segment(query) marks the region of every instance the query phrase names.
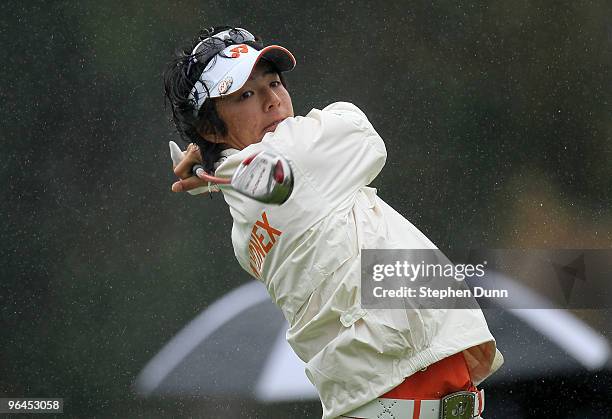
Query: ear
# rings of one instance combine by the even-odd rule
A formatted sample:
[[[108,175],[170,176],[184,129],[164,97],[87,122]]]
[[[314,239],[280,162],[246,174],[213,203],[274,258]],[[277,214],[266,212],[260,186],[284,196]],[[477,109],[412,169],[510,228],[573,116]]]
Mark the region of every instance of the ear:
[[[205,140],[212,143],[221,143],[222,141],[220,137],[215,133],[210,130],[198,129],[198,134]]]
[[[218,136],[213,134],[208,134],[210,135],[205,135],[207,136],[202,138],[204,138],[208,141],[212,143],[219,144],[224,143],[223,139]]]

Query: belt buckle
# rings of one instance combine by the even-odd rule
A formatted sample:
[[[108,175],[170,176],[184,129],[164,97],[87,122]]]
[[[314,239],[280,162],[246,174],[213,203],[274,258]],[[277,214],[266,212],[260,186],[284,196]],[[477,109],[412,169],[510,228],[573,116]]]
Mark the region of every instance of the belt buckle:
[[[441,399],[440,419],[473,419],[476,400],[476,394],[468,391],[461,391],[459,392],[451,393]]]

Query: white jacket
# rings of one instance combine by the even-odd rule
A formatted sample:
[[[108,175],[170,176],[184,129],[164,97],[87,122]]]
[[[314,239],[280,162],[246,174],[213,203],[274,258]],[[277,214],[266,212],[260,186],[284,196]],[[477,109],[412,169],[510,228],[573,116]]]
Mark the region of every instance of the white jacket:
[[[501,365],[503,361],[481,311],[432,309],[424,310],[362,309],[360,303],[360,249],[420,249],[435,248],[434,244],[414,226],[377,196],[375,189],[366,187],[380,172],[386,161],[385,145],[364,114],[352,104],[339,102],[320,110],[313,109],[306,117],[288,118],[262,140],[227,158],[216,171],[216,176],[230,176],[242,160],[260,150],[268,150],[279,153],[288,159],[294,172],[294,189],[290,199],[281,206],[265,205],[235,193],[230,189],[223,190],[233,218],[232,241],[236,257],[243,268],[265,284],[272,299],[280,308],[290,325],[286,338],[296,353],[306,364],[306,374],[317,389],[323,406],[323,419],[333,418],[361,406],[400,384],[404,378],[445,357],[463,351],[474,383],[479,383]]]

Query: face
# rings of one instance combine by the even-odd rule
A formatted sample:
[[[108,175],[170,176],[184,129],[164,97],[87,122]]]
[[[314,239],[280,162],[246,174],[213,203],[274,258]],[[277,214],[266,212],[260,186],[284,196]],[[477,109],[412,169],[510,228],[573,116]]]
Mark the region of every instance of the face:
[[[260,61],[256,66],[251,76],[240,90],[229,95],[216,99],[216,106],[218,114],[227,126],[227,134],[222,137],[218,137],[216,141],[240,150],[251,144],[260,142],[264,135],[268,132],[273,132],[278,124],[286,118],[294,116],[290,95],[282,84],[278,75],[271,65],[264,61]]]

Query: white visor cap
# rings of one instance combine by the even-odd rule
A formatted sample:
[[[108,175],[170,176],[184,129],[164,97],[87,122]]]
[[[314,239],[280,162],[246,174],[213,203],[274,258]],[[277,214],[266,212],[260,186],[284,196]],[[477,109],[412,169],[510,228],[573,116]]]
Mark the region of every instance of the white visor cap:
[[[276,45],[272,45],[259,50],[245,44],[235,44],[227,47],[210,60],[199,79],[195,84],[190,93],[189,98],[194,100],[196,104],[196,114],[208,96],[214,98],[231,94],[239,90],[247,81],[256,65],[262,58],[272,63],[281,72],[292,70],[296,64],[294,56],[286,48]],[[209,96],[206,90],[208,88]]]

